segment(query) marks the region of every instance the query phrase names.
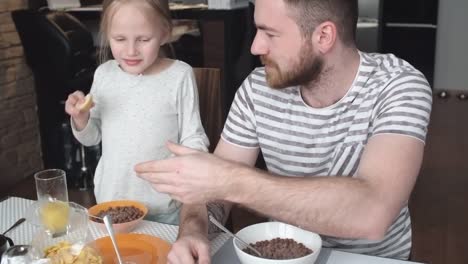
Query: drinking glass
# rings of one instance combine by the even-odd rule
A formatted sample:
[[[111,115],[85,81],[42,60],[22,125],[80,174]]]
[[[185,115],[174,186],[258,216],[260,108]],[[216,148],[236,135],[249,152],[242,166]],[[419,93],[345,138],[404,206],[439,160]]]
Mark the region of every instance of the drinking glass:
[[[39,202],[50,202],[57,201],[68,202],[68,195],[65,171],[58,169],[49,169],[41,171],[34,174],[36,184],[37,196]]]
[[[38,172],[33,176],[35,177],[40,219],[44,228],[51,234],[65,233],[69,218],[69,210],[68,195],[65,171],[58,169],[49,169]]]

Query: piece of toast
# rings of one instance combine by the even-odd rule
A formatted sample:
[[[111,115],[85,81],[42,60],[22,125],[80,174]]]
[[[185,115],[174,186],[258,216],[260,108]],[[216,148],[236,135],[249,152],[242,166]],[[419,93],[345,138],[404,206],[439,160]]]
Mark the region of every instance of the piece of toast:
[[[89,111],[93,104],[93,99],[91,94],[87,94],[85,97],[85,101],[77,107],[81,111]]]

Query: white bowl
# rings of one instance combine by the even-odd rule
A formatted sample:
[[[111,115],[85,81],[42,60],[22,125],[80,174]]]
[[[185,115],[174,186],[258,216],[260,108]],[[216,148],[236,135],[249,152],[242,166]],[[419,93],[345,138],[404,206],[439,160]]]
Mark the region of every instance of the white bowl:
[[[266,259],[251,255],[243,251],[245,247],[236,239],[233,240],[235,251],[239,259],[242,264],[313,264],[319,255],[322,245],[321,237],[315,233],[301,229],[292,225],[279,222],[267,222],[248,226],[240,230],[236,235],[241,239],[248,243],[255,243],[264,240],[270,240],[276,238],[287,238],[294,239],[296,242],[301,243],[313,251],[313,253],[299,258],[282,260]]]

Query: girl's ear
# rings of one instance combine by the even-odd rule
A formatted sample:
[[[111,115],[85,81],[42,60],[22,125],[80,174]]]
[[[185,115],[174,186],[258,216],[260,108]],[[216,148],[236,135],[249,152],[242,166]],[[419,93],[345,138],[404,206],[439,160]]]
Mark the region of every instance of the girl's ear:
[[[162,40],[160,46],[162,46],[169,43],[170,39],[172,35],[172,32],[169,32],[169,30],[164,30],[163,37],[162,35]]]

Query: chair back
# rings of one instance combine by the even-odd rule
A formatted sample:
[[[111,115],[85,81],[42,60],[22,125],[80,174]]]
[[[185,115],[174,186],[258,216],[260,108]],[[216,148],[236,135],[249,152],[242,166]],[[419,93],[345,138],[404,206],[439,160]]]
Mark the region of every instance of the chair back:
[[[69,149],[64,146],[68,143],[67,138],[72,137],[64,129],[64,125],[68,125],[69,119],[65,113],[63,103],[69,94],[76,90],[88,93],[92,84],[94,72],[97,66],[94,43],[91,32],[76,18],[65,12],[42,10],[26,10],[14,10],[11,14],[22,44],[27,64],[32,70],[34,77],[42,147],[42,156],[45,168],[59,168],[66,169],[68,165],[67,158]]]
[[[53,11],[42,11],[25,9],[27,10],[16,10],[12,11],[12,18],[15,24],[23,46],[27,64],[31,67],[35,78],[44,83],[35,89],[47,89],[50,95],[57,95],[62,101],[71,92],[77,89],[88,91],[91,85],[94,72],[97,66],[95,54],[95,48],[91,32],[77,19],[73,16],[65,12]],[[53,91],[50,89],[58,89]]]
[[[201,120],[206,133],[210,142],[209,152],[213,152],[219,140],[223,125],[222,121],[223,113],[223,109],[221,101],[220,80],[220,70],[213,68],[193,68],[198,89]]]

